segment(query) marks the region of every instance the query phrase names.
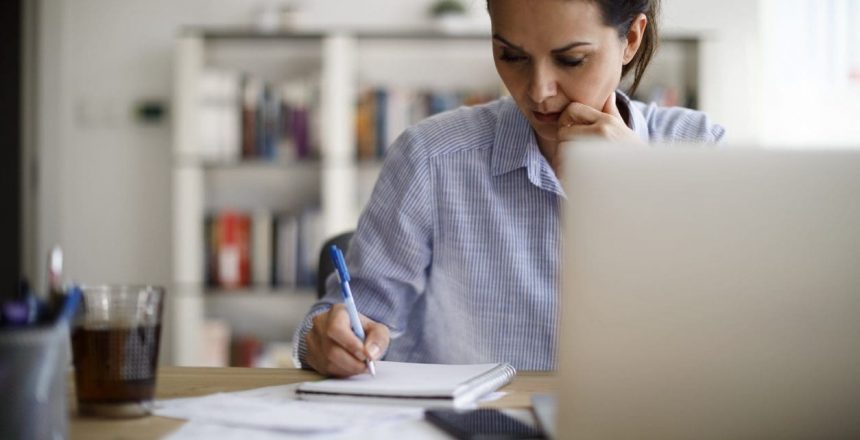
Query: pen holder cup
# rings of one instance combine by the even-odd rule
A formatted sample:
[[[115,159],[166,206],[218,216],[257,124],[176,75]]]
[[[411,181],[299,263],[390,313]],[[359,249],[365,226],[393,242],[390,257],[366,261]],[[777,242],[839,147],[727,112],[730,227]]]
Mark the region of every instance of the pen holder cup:
[[[70,364],[68,343],[69,335],[67,326],[58,325],[11,328],[0,328],[0,400],[0,439],[62,439],[67,437],[68,420],[66,378]]]

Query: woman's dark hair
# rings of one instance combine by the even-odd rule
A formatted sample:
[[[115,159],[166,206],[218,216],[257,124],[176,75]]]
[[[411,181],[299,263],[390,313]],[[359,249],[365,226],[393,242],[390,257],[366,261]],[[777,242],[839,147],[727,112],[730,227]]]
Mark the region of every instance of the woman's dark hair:
[[[592,2],[598,6],[603,18],[604,24],[615,28],[620,38],[625,38],[633,22],[641,13],[647,17],[648,23],[640,46],[634,57],[622,69],[622,78],[626,76],[630,71],[634,71],[634,79],[629,91],[631,95],[636,92],[642,77],[656,50],[659,41],[658,26],[658,18],[660,10],[660,0],[581,0]],[[491,0],[487,0],[487,7],[490,8]]]
[[[657,20],[660,8],[660,0],[588,0],[599,6],[605,24],[616,28],[620,38],[625,38],[633,22],[641,13],[647,17],[648,23],[640,47],[630,62],[623,66],[622,73],[622,78],[627,75],[630,71],[634,71],[634,79],[629,91],[630,95],[635,93],[643,75],[657,48],[659,39]]]

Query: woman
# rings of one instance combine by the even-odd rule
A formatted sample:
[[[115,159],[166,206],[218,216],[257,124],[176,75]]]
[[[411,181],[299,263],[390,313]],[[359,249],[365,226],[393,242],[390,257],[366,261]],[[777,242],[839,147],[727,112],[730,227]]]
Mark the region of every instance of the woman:
[[[520,370],[546,370],[554,368],[557,320],[557,279],[560,255],[559,206],[565,197],[559,182],[559,142],[592,136],[630,143],[657,141],[719,142],[725,131],[700,112],[644,106],[615,91],[623,75],[633,71],[635,89],[653,54],[658,39],[656,21],[660,0],[489,0],[488,5],[493,31],[493,50],[497,71],[512,96],[482,106],[463,108],[428,119],[407,130],[391,148],[369,204],[360,220],[348,253],[352,289],[367,337],[363,345],[352,332],[333,277],[329,279],[329,294],[314,306],[296,334],[297,355],[302,365],[328,375],[348,376],[365,372],[365,359],[447,363],[509,362]]]

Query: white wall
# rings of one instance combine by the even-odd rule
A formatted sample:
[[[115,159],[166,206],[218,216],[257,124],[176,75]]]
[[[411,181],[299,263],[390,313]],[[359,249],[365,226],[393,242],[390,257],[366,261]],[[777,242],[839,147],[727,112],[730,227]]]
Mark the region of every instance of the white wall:
[[[764,12],[761,19],[764,77],[768,78],[761,90],[768,103],[763,112],[762,132],[767,145],[813,148],[845,147],[860,148],[860,78],[849,79],[849,72],[860,70],[860,52],[853,54],[849,42],[854,44],[854,49],[860,48],[860,31],[856,27],[860,17],[860,3],[856,0],[763,0]]]
[[[41,162],[37,261],[38,273],[44,273],[44,257],[52,243],[60,243],[66,251],[66,274],[82,282],[144,282],[169,283],[171,260],[170,118],[158,126],[148,127],[135,122],[131,115],[133,105],[142,98],[154,97],[168,101],[171,93],[173,39],[181,25],[240,25],[250,23],[260,6],[282,2],[234,0],[41,0],[40,23],[40,64],[37,139]],[[664,2],[667,27],[712,30],[706,47],[705,86],[701,98],[703,108],[728,128],[734,139],[754,136],[757,104],[750,98],[757,72],[749,67],[756,56],[756,45],[751,43],[758,23],[756,8],[747,0],[706,1],[702,0],[671,0]],[[306,20],[310,27],[405,28],[425,25],[424,12],[431,0],[305,0]],[[468,0],[475,17],[484,18],[484,0]]]
[[[663,0],[664,13],[663,24],[666,30],[689,31],[703,35],[701,73],[702,77],[700,107],[716,121],[726,127],[728,141],[734,143],[761,142],[761,100],[758,91],[761,80],[760,43],[760,21],[761,7],[758,0]]]
[[[726,125],[730,142],[806,148],[829,147],[860,147],[860,80],[849,81],[846,74],[851,68],[860,69],[860,55],[850,53],[852,43],[855,51],[860,50],[860,32],[856,28],[860,15],[860,2],[853,0],[727,0],[718,3],[704,0],[664,0],[666,11],[664,23],[673,28],[692,27],[709,35],[705,48],[704,77],[702,107],[717,121]]]
[[[158,126],[145,126],[132,119],[132,107],[142,98],[155,98],[170,101],[174,37],[182,25],[233,26],[253,23],[256,12],[266,5],[284,3],[240,0],[42,0],[40,15],[40,58],[38,144],[41,164],[37,275],[45,272],[43,257],[54,242],[62,245],[66,254],[66,274],[81,282],[140,282],[167,283],[170,279],[170,199],[171,129],[168,118]],[[427,1],[364,0],[360,2],[337,0],[306,1],[306,19],[309,26],[400,27],[423,25]]]
[[[142,282],[165,283],[169,280],[170,126],[145,127],[134,122],[131,112],[134,103],[143,97],[169,98],[171,75],[171,41],[178,25],[189,22],[229,23],[245,7],[242,1],[209,2],[74,0],[44,0],[42,4],[42,36],[39,145],[42,161],[42,195],[41,216],[46,228],[40,234],[38,255],[45,255],[52,242],[62,244],[66,254],[66,273],[73,278],[85,282]]]

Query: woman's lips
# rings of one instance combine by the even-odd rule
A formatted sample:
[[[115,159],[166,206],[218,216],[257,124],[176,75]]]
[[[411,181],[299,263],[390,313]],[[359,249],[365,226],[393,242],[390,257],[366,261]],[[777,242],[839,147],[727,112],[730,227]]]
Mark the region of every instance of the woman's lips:
[[[538,122],[545,123],[549,123],[553,124],[557,123],[561,112],[544,113],[536,111],[533,111],[533,115]]]

